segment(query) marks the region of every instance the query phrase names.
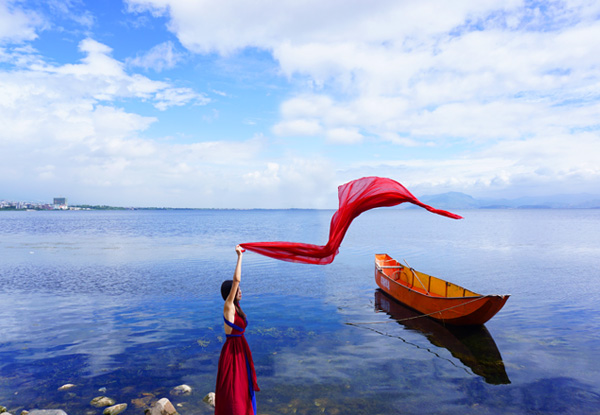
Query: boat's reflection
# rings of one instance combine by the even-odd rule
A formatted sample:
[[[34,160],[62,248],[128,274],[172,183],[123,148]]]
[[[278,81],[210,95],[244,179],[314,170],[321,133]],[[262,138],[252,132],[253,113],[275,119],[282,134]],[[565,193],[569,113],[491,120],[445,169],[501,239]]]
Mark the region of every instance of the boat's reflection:
[[[375,292],[375,307],[377,311],[384,311],[399,323],[407,328],[424,334],[433,345],[446,348],[457,359],[472,370],[472,372],[484,378],[487,383],[494,384],[506,384],[510,383],[501,355],[492,337],[485,326],[459,326],[445,325],[433,319],[423,316],[417,312],[403,305],[377,288]]]

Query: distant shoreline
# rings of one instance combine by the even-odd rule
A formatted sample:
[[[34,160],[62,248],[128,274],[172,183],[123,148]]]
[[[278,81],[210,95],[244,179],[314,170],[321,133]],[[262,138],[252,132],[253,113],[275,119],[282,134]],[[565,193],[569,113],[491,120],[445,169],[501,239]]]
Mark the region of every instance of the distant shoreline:
[[[559,194],[544,196],[525,196],[513,199],[501,198],[480,198],[459,192],[448,192],[448,193],[429,195],[422,195],[418,197],[420,201],[438,209],[450,210],[476,210],[480,209],[491,210],[522,209],[600,209],[600,195],[587,193],[571,194]],[[0,200],[0,211],[6,210],[10,211],[43,210],[164,210],[233,210],[240,211],[263,210],[334,210],[338,207],[324,208],[216,208],[204,207],[200,208],[186,207],[161,207],[117,206],[84,204],[60,205],[35,202],[16,202],[4,200]],[[383,209],[418,209],[418,207],[408,204],[394,206]]]
[[[0,208],[0,212],[38,212],[93,211],[334,211],[337,209],[317,208],[183,208],[161,207],[114,207],[110,206],[90,207],[71,206],[73,207],[66,209],[30,209]],[[459,207],[440,206],[441,209],[467,211],[482,210],[595,210],[600,209],[600,206],[584,207],[563,207],[541,206],[532,205],[534,206],[520,206],[516,207],[506,206]],[[416,206],[402,206],[400,207],[383,207],[378,209],[395,210],[406,210],[421,209]]]

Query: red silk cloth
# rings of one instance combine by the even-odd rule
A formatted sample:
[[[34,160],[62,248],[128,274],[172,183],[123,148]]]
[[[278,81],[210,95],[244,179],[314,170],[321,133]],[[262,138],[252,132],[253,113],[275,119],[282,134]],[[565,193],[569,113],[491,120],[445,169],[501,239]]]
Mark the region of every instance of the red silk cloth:
[[[339,251],[339,247],[353,219],[368,210],[380,207],[394,206],[405,202],[409,202],[424,208],[433,213],[456,219],[462,219],[461,216],[442,210],[436,209],[421,202],[401,184],[389,178],[371,177],[365,177],[347,183],[338,187],[339,207],[332,217],[328,242],[325,246],[311,244],[288,242],[257,242],[240,244],[242,248],[273,258],[291,262],[326,265],[332,262]]]

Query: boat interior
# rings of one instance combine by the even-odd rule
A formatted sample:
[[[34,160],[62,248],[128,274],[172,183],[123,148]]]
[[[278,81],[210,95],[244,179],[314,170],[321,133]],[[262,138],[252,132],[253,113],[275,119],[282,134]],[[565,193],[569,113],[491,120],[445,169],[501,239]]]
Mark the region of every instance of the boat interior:
[[[479,297],[481,295],[457,285],[435,277],[422,273],[400,263],[386,254],[377,254],[375,259],[378,272],[382,273],[390,279],[414,291],[433,297],[457,298],[466,297]]]

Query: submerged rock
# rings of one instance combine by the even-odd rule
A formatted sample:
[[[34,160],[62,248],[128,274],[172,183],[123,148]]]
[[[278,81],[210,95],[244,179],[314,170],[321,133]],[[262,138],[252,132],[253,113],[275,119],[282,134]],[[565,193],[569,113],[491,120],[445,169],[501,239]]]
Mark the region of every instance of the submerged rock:
[[[126,410],[127,408],[127,404],[123,403],[124,404],[119,404],[111,406],[107,408],[103,411],[103,415],[116,415]]]
[[[215,393],[213,392],[209,392],[203,399],[203,401],[207,403],[209,405],[213,407],[215,407]]]
[[[35,409],[30,411],[29,410],[29,415],[67,415],[67,413],[62,410],[58,409]]]
[[[132,399],[131,402],[133,405],[139,408],[146,408],[150,406],[150,402],[155,398],[155,395],[151,393],[142,393],[143,397],[139,398]]]
[[[64,391],[69,390],[75,387],[76,385],[69,383],[67,384],[65,384],[58,388],[59,391]]]
[[[190,395],[192,392],[192,388],[187,385],[184,384],[177,386],[170,391],[171,395],[178,396],[186,395]]]
[[[7,409],[3,406],[0,405],[0,413],[4,413],[7,412]]]
[[[91,405],[95,407],[105,407],[114,405],[116,403],[115,400],[105,396],[100,396],[93,398],[90,402]]]
[[[150,409],[150,410],[146,412],[146,415],[174,415],[178,413],[170,401],[166,398],[162,398],[155,403]]]

